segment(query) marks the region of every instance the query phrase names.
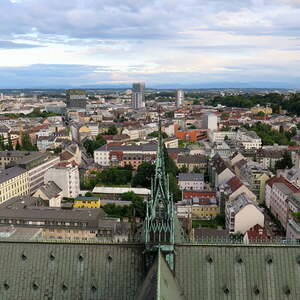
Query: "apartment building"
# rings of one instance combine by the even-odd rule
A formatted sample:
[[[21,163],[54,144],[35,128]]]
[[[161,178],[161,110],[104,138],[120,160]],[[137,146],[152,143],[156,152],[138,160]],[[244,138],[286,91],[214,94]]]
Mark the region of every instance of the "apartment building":
[[[246,181],[249,185],[250,190],[255,194],[258,200],[258,202],[263,203],[265,199],[265,184],[267,180],[271,178],[271,172],[266,168],[262,165],[256,162],[249,160],[248,160],[240,167],[239,172],[238,172],[242,179]]]
[[[234,131],[209,131],[208,136],[211,143],[222,143],[224,141],[225,137],[231,140],[236,139],[237,133]]]
[[[262,145],[261,139],[260,139],[254,131],[253,131],[240,130],[236,132],[234,131],[213,131],[209,132],[209,138],[211,143],[221,143],[223,142],[225,138],[234,141],[242,147],[247,150],[252,149],[260,149]]]
[[[7,200],[17,196],[23,196],[28,195],[30,191],[29,176],[28,172],[24,169],[17,166],[14,167],[6,169],[0,171],[0,201],[1,203],[7,201]]]
[[[286,230],[288,220],[290,216],[289,205],[290,200],[295,193],[299,193],[300,191],[299,189],[282,177],[274,177],[266,182],[266,204],[269,208],[273,214],[280,222]]]
[[[215,192],[191,190],[184,190],[183,193],[183,200],[176,204],[176,213],[178,217],[182,217],[186,218],[188,217],[192,217],[192,219],[201,219],[205,220],[214,218],[220,213],[220,209],[218,201]]]
[[[204,174],[202,173],[180,173],[178,179],[178,183],[180,190],[204,190]]]
[[[105,145],[94,151],[94,161],[100,165],[103,166],[108,166],[111,164],[111,160],[115,159],[115,157],[111,155],[111,152],[118,153],[127,154],[152,155],[156,155],[157,145],[156,143],[150,143],[148,144],[141,145],[125,146]]]
[[[226,216],[226,227],[229,231],[230,234],[234,234],[239,233],[243,234],[251,228],[257,224],[264,227],[264,215],[260,208],[244,193],[240,195],[234,200],[226,202],[225,214]]]
[[[176,164],[178,168],[183,168],[183,167],[187,168],[189,172],[193,172],[194,168],[197,168],[204,172],[206,170],[207,166],[207,160],[206,156],[202,155],[195,155],[185,154],[183,155],[178,155],[177,159]]]
[[[53,156],[48,153],[32,152],[28,152],[25,156],[20,159],[13,162],[13,164],[22,168],[28,171],[29,183],[29,191],[32,195],[40,187],[44,184],[44,177],[47,170],[56,165],[60,161],[59,157]]]
[[[67,164],[69,165],[58,165],[51,168],[46,171],[44,181],[46,183],[50,181],[54,182],[62,189],[63,193],[63,197],[75,198],[79,195],[80,189],[79,172],[78,167],[71,164]]]
[[[238,143],[240,143],[245,150],[256,149],[260,149],[262,146],[262,142],[261,140],[256,133],[257,132],[251,131],[238,131],[236,140],[237,138]]]
[[[120,228],[117,219],[107,219],[104,212],[101,208],[87,209],[64,209],[57,207],[51,207],[43,206],[40,198],[34,197],[15,197],[9,200],[4,203],[0,204],[0,226],[14,226],[20,228],[38,228],[42,229],[42,237],[48,239],[66,239],[70,240],[87,239],[96,239],[99,241],[113,241],[116,235],[120,235]]]
[[[212,159],[208,168],[211,181],[213,186],[217,187],[227,182],[232,178],[236,176],[233,169],[232,168],[229,163],[222,158],[219,154],[216,154]]]
[[[255,194],[241,181],[239,177],[235,176],[236,177],[233,177],[225,183],[220,187],[220,191],[221,191],[226,195],[228,200],[234,200],[238,198],[241,194],[245,194],[251,201],[256,202],[257,198]]]

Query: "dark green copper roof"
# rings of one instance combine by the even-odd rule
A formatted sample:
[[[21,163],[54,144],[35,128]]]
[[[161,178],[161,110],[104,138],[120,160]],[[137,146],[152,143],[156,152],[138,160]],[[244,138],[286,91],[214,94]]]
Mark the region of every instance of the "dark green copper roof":
[[[231,299],[239,300],[266,299],[274,300],[295,299],[300,299],[300,247],[289,245],[259,245],[255,246],[231,245],[211,245],[175,244],[175,272],[171,272],[162,254],[155,259],[151,269],[145,271],[145,263],[144,246],[140,244],[116,244],[25,242],[8,242],[0,241],[0,300],[66,299],[75,300],[95,299],[112,300],[146,299],[175,300],[179,299],[194,300],[208,300]],[[147,288],[152,298],[140,292],[143,286]],[[147,278],[147,272],[152,279]]]
[[[120,300],[132,300],[137,290],[144,278],[144,266],[142,253],[143,249],[140,245],[129,245],[113,244],[109,245],[101,244],[44,243],[0,242],[0,264],[1,268],[0,277],[0,299],[3,300],[65,299],[76,300],[95,299]]]
[[[226,245],[212,245],[208,246],[200,245],[177,245],[175,248],[175,274],[187,300],[215,300],[224,299],[247,300],[259,299],[263,300],[268,299],[273,300],[296,299],[300,299],[300,246],[272,246],[268,245],[250,246]]]
[[[156,258],[154,263],[150,269],[142,285],[134,299],[137,300],[145,300],[143,299],[152,300],[160,299],[163,300],[184,300],[182,291],[178,284],[174,275],[171,271],[161,252],[159,251]]]

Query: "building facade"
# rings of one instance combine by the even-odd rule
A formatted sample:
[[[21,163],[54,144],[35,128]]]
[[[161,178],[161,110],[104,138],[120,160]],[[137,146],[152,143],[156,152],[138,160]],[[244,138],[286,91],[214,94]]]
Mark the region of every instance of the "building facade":
[[[204,190],[204,174],[200,173],[180,173],[178,179],[178,183],[180,190]]]
[[[74,198],[78,196],[80,191],[79,171],[77,166],[67,165],[65,166],[55,166],[47,170],[45,174],[45,184],[49,181],[53,181],[54,182],[62,189],[63,193],[63,197]]]
[[[85,91],[83,90],[69,90],[67,91],[67,95],[66,102],[67,108],[77,108],[84,109],[86,108],[87,100],[87,96]]]
[[[184,101],[184,91],[182,90],[176,90],[176,106],[179,107],[183,105]]]
[[[232,201],[228,201],[226,204],[225,214],[226,216],[226,227],[229,231],[230,234],[235,234],[239,233],[243,234],[251,228],[257,224],[264,227],[264,214],[259,208],[252,200],[248,198],[246,194],[241,194],[238,198]]]
[[[203,128],[208,129],[212,131],[217,131],[218,129],[218,119],[217,115],[210,113],[208,114],[204,114],[203,117]]]
[[[14,197],[19,196],[24,196],[29,195],[30,190],[29,177],[28,172],[24,169],[17,166],[10,168],[0,171],[0,202],[2,203]]]
[[[132,90],[132,107],[133,109],[137,109],[145,107],[145,83],[133,83]]]

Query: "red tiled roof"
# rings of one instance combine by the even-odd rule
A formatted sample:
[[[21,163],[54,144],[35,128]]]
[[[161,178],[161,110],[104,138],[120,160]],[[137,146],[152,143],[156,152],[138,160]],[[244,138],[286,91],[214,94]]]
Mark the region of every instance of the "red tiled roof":
[[[237,190],[237,189],[243,185],[243,184],[240,179],[236,176],[232,178],[225,184],[229,185],[229,186],[231,190],[231,192],[233,192]]]
[[[234,166],[240,169],[240,168],[246,164],[247,164],[247,160],[245,159],[241,159],[241,160],[237,162]]]
[[[265,115],[265,116],[254,115],[250,118],[253,120],[269,120],[270,118],[269,117]]]
[[[68,161],[64,162],[61,162],[56,165],[60,166],[66,166],[70,165],[74,166],[78,166],[78,164],[73,160],[74,161],[66,162]]]
[[[184,191],[183,192],[183,199],[187,199],[193,197],[205,198],[209,198],[216,197],[216,193],[215,192],[205,191],[198,191],[190,190],[186,190]]]
[[[66,150],[67,151],[62,152],[60,155],[61,162],[62,161],[66,161],[71,159],[71,157],[72,159],[74,155],[70,153],[70,152]]]
[[[271,186],[272,187],[274,183],[282,183],[289,187],[294,193],[296,193],[300,192],[300,191],[297,187],[292,184],[287,180],[283,177],[282,176],[278,177],[275,176],[270,179],[266,181],[266,184]]]
[[[106,146],[120,146],[123,144],[120,142],[111,142],[106,144],[108,145]]]
[[[258,224],[256,224],[256,225],[249,229],[246,233],[248,237],[249,240],[267,240],[269,238],[265,229]]]

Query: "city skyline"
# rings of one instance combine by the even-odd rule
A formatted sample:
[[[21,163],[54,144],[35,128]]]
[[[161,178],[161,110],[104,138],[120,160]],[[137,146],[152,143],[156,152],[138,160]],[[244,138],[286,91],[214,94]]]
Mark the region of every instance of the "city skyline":
[[[215,0],[210,2],[190,0],[183,3],[172,1],[150,1],[146,3],[137,3],[130,1],[62,1],[5,0],[0,2],[0,10],[4,13],[0,21],[0,88],[42,88],[95,87],[130,87],[133,82],[146,82],[148,87],[159,88],[248,88],[300,88],[300,0],[261,0],[233,1]]]

